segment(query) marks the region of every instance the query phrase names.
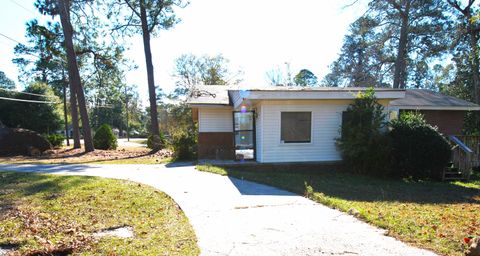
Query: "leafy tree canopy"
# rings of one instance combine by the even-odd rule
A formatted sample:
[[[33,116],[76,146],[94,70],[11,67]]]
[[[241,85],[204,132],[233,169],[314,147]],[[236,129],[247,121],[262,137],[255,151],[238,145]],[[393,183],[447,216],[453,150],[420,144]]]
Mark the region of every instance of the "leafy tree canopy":
[[[15,89],[15,82],[6,76],[6,74],[2,71],[0,71],[0,88],[11,90]]]
[[[297,86],[316,86],[318,83],[317,78],[310,70],[306,69],[301,69],[298,74],[294,77],[294,81]]]
[[[44,95],[46,97],[41,97],[33,95],[16,93],[17,92],[5,92],[0,90],[0,96],[10,98],[34,101],[47,101],[52,103],[46,103],[24,102],[0,100],[0,119],[3,124],[9,127],[16,127],[29,129],[41,133],[53,133],[60,129],[62,124],[61,117],[61,109],[59,104],[60,100],[49,86],[40,82],[36,82],[29,85],[23,92]]]
[[[231,71],[229,64],[229,60],[221,55],[211,56],[206,55],[198,56],[191,54],[184,54],[175,60],[175,76],[177,79],[174,94],[176,96],[188,96],[195,90],[195,86],[200,85],[216,85],[237,84],[242,81],[243,72],[239,70],[235,72]]]

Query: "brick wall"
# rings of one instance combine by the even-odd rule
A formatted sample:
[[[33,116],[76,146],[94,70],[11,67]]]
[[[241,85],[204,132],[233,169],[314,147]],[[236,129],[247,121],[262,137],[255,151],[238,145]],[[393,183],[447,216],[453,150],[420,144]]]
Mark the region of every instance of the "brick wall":
[[[467,111],[445,110],[422,110],[418,112],[423,114],[427,123],[428,123],[434,126],[437,126],[440,132],[445,135],[458,135],[462,134],[463,124],[464,126],[464,118]]]

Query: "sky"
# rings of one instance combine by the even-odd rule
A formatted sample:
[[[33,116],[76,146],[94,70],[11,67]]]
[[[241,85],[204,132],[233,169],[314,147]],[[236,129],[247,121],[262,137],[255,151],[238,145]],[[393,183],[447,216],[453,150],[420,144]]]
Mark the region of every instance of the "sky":
[[[328,67],[337,57],[340,51],[344,37],[351,23],[363,14],[364,6],[360,4],[345,8],[352,0],[192,0],[186,8],[176,10],[176,14],[182,21],[168,31],[161,31],[151,42],[155,79],[155,83],[168,93],[174,89],[175,80],[174,73],[174,60],[183,54],[208,55],[221,54],[230,61],[231,70],[243,70],[243,81],[240,85],[251,86],[259,86],[268,85],[266,71],[279,68],[285,70],[288,62],[293,76],[301,69],[309,69],[320,79],[329,72]],[[25,43],[25,23],[35,17],[44,22],[51,19],[38,14],[33,5],[34,0],[3,0],[0,12],[0,33],[18,42]],[[126,40],[130,44],[126,56],[137,65],[139,69],[127,72],[126,83],[138,85],[140,95],[145,104],[148,99],[147,79],[142,39],[139,34]],[[18,73],[17,67],[10,61],[14,58],[13,49],[17,43],[0,35],[0,71],[4,71],[6,75],[17,82],[17,88],[22,89],[24,85],[19,84],[17,79]]]

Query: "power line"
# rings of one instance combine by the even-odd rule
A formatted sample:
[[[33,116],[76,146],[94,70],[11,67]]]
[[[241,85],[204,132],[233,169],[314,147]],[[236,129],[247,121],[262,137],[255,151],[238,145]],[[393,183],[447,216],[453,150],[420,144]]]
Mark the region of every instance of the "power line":
[[[48,22],[48,20],[45,16],[40,14],[41,13],[37,13],[28,8],[27,8],[24,6],[20,4],[16,1],[14,0],[10,0],[12,3],[28,12],[32,14],[37,18],[42,19],[43,21],[47,20]]]
[[[46,98],[50,97],[50,96],[42,94],[38,94],[25,92],[21,92],[14,90],[7,89],[1,88],[0,89],[0,90],[12,92],[20,94],[24,94],[29,95],[43,97],[48,97]]]
[[[10,0],[11,2],[23,9],[35,15],[39,15],[36,13],[35,13],[31,10],[25,7],[17,2],[13,0]]]
[[[21,44],[24,44],[10,37],[5,35],[2,33],[0,33],[0,36],[2,36],[14,42]]]
[[[61,104],[57,102],[47,101],[43,101],[29,100],[19,99],[3,97],[0,97],[0,100],[14,101],[30,103],[34,103],[51,104]]]
[[[23,44],[22,45],[24,44],[10,37],[5,35],[2,33],[0,33],[0,36],[2,36],[10,40],[19,44]],[[24,53],[23,54],[28,55],[35,56],[33,57],[41,58],[40,56],[32,53]]]

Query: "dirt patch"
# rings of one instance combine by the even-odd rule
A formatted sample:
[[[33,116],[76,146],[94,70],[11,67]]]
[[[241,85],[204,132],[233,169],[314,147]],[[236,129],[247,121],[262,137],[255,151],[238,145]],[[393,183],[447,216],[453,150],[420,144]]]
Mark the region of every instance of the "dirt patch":
[[[171,157],[173,153],[169,150],[165,149],[157,151],[152,151],[146,148],[136,148],[127,147],[123,148],[120,148],[116,150],[96,150],[85,154],[84,149],[61,149],[49,150],[38,156],[20,156],[4,157],[0,158],[1,163],[3,159],[5,162],[26,163],[32,162],[49,163],[90,163],[104,161],[138,159],[152,159],[152,158],[160,160]]]
[[[93,236],[98,238],[106,236],[113,236],[121,238],[133,238],[134,236],[133,228],[129,226],[123,226],[121,227],[116,227],[103,230],[94,233]]]

